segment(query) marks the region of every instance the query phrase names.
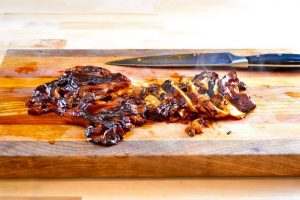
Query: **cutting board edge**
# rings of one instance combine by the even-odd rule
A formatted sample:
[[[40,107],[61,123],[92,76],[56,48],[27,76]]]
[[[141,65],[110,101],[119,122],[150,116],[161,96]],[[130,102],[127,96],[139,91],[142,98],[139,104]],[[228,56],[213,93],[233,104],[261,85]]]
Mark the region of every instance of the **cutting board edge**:
[[[24,157],[20,158],[12,157],[1,157],[0,178],[91,178],[130,178],[134,177],[138,178],[183,177],[206,177],[211,176],[215,177],[222,176],[229,176],[233,177],[242,176],[300,176],[300,155],[285,155],[277,156],[275,160],[268,155],[261,155],[259,156],[211,156],[191,157],[187,156],[179,157],[178,156],[160,157],[155,156],[130,158],[124,157],[113,158],[111,157],[104,157],[100,160],[92,157],[54,157],[45,157],[41,158],[33,157]],[[5,167],[4,163],[8,163],[12,166],[15,166],[13,171],[10,167]],[[158,167],[157,163],[165,163]]]
[[[271,140],[262,147],[263,142],[249,141],[233,142],[240,145],[229,145],[233,141],[228,141],[227,145],[225,141],[214,142],[198,141],[184,144],[182,141],[174,145],[175,143],[156,141],[132,141],[124,142],[116,146],[107,148],[89,144],[85,142],[56,142],[55,144],[46,146],[47,142],[36,142],[30,148],[26,150],[29,143],[25,142],[21,144],[14,145],[14,142],[5,142],[6,146],[2,143],[1,147],[1,152],[7,151],[12,153],[0,156],[0,178],[45,178],[96,177],[190,177],[213,176],[300,176],[300,151],[292,151],[295,149],[300,149],[300,141],[283,141]],[[207,151],[185,154],[183,148],[188,152],[189,148]],[[72,155],[72,146],[79,149],[86,154],[77,154],[75,149]],[[163,148],[168,149],[169,152],[158,153]],[[271,147],[272,153],[268,151],[268,146]],[[146,145],[146,152],[141,148]],[[223,147],[215,143],[223,143]],[[147,148],[152,145],[152,149]],[[17,156],[16,152],[21,152]],[[164,163],[159,165],[156,163]],[[14,166],[13,170],[10,168]]]

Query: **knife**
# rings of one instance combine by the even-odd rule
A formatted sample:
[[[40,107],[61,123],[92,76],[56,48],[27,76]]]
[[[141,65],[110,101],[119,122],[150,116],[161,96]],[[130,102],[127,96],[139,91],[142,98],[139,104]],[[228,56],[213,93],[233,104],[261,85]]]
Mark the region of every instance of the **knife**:
[[[228,52],[223,52],[221,53],[205,53],[183,54],[162,55],[158,56],[153,56],[133,58],[118,60],[106,63],[110,65],[126,66],[143,67],[225,67],[230,67],[246,69],[251,67],[256,68],[262,68],[266,69],[270,68],[287,69],[291,68],[295,69],[300,68],[300,54],[263,54],[248,56],[238,56]]]

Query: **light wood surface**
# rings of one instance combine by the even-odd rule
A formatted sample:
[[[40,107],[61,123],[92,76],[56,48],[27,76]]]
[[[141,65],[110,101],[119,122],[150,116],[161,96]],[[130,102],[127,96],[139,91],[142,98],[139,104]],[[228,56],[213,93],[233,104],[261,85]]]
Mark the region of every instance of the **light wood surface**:
[[[180,199],[186,200],[195,199],[205,200],[224,199],[236,200],[263,199],[282,200],[280,199],[297,200],[299,197],[299,180],[292,178],[249,178],[245,179],[229,178],[214,178],[188,179],[183,178],[179,179],[91,179],[63,179],[55,180],[51,179],[31,180],[2,180],[0,183],[1,196],[73,196],[71,197],[82,196],[82,200],[117,199],[130,199],[134,200],[145,199],[165,199],[169,200]]]
[[[299,48],[300,44],[299,38],[300,30],[297,25],[300,15],[299,11],[300,3],[296,0],[255,0],[249,1],[239,0],[187,1],[175,0],[171,1],[163,0],[138,1],[132,0],[127,4],[112,0],[93,1],[90,5],[82,1],[43,1],[29,0],[25,2],[18,0],[10,1],[0,0],[0,54],[3,58],[7,48],[90,48],[98,49],[109,48],[265,48]],[[185,180],[181,179],[173,180],[157,180],[138,182],[126,179],[119,180],[54,180],[50,181],[44,180],[19,181],[15,180],[0,182],[0,195],[9,196],[32,196],[36,195],[45,196],[50,195],[71,196],[75,193],[82,195],[83,199],[116,198],[120,195],[125,198],[136,199],[157,199],[161,198],[178,199],[298,199],[300,195],[299,189],[300,183],[299,178],[283,179],[244,179],[201,179]],[[114,188],[118,188],[118,193],[114,192]]]
[[[199,70],[192,69],[140,69],[136,68],[104,65],[108,61],[124,58],[151,55],[160,55],[170,53],[206,52],[207,50],[194,50],[34,50],[9,50],[2,63],[0,79],[3,83],[0,92],[0,131],[0,177],[14,178],[23,177],[31,178],[36,177],[144,177],[225,176],[283,176],[300,175],[300,138],[299,134],[300,114],[300,70],[295,71],[265,72],[242,70],[238,71],[239,78],[248,84],[248,92],[258,107],[243,120],[220,120],[210,128],[205,129],[203,134],[191,138],[185,132],[186,125],[178,123],[158,123],[150,124],[134,129],[125,135],[124,142],[112,147],[107,148],[93,145],[85,141],[84,134],[84,128],[65,124],[59,117],[53,114],[40,116],[28,116],[24,103],[35,87],[58,76],[61,70],[78,65],[93,65],[106,67],[113,72],[121,72],[132,80],[134,84],[149,78],[164,78],[169,77],[176,72],[182,75],[193,77]],[[247,55],[272,52],[287,52],[291,50],[230,50],[210,50],[208,52],[227,51],[240,55]],[[227,70],[214,70],[222,76]],[[72,166],[72,171],[65,167]],[[13,165],[15,170],[10,170]],[[231,131],[230,136],[226,133]]]

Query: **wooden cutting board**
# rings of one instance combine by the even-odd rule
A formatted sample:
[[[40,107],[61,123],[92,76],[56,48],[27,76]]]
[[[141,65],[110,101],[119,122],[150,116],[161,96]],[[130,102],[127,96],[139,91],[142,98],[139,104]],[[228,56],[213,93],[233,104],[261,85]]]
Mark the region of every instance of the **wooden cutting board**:
[[[286,50],[115,50],[9,50],[4,58],[0,71],[0,178],[35,177],[148,177],[199,176],[283,176],[300,175],[300,71],[288,72],[262,72],[238,71],[239,78],[248,85],[248,92],[258,107],[243,120],[225,120],[214,123],[213,127],[205,129],[203,134],[190,138],[184,131],[186,125],[178,123],[161,123],[149,124],[129,132],[120,144],[108,148],[91,144],[85,141],[84,133],[85,128],[67,124],[54,114],[50,114],[39,116],[28,116],[25,104],[26,99],[31,95],[34,88],[40,84],[55,79],[62,70],[78,65],[92,65],[105,67],[114,72],[120,72],[129,77],[133,82],[142,80],[146,78],[165,78],[175,73],[189,76],[193,76],[201,71],[193,69],[155,69],[106,66],[106,62],[123,58],[174,53],[229,51],[238,55],[247,55],[272,52],[290,52]],[[223,77],[227,70],[215,70]]]

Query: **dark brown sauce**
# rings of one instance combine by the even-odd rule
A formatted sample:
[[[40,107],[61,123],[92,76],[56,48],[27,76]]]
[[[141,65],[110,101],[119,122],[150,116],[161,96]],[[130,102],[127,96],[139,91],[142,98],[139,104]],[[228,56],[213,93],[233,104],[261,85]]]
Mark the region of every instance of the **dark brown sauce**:
[[[20,73],[24,73],[26,74],[37,71],[37,63],[35,62],[32,62],[24,64],[24,66],[16,68],[15,71],[15,72]]]
[[[22,113],[17,115],[4,115],[0,116],[0,125],[67,125],[67,123],[63,120],[62,120],[60,116],[59,116],[54,113],[49,113],[39,116],[28,115],[27,112],[22,111]],[[25,109],[25,104],[24,107]]]
[[[284,94],[290,97],[295,98],[300,98],[300,93],[298,92],[285,92]]]
[[[55,140],[50,140],[47,142],[51,145],[54,145],[55,144]]]

